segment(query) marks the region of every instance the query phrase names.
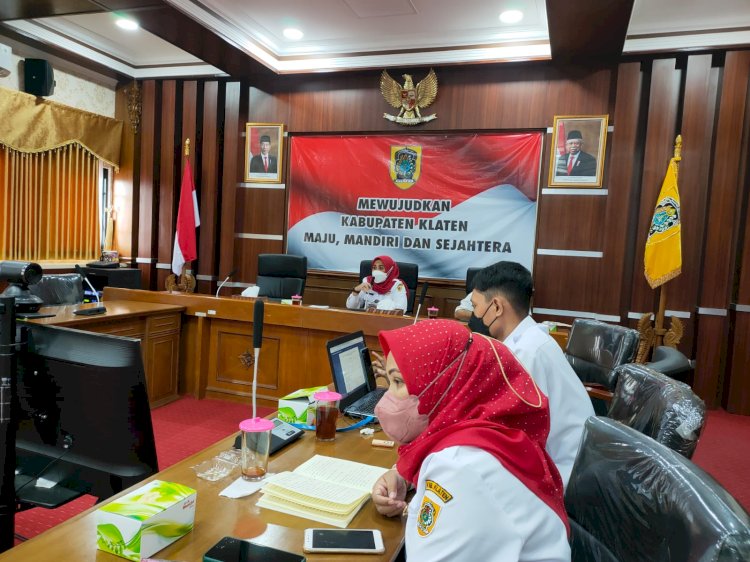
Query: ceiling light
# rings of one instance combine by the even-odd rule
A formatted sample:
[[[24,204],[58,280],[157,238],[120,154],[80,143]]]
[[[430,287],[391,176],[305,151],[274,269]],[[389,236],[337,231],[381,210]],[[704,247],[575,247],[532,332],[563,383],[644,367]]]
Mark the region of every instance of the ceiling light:
[[[523,18],[523,13],[519,10],[509,10],[501,13],[499,17],[500,21],[507,24],[514,24],[520,22]]]
[[[130,31],[134,31],[139,28],[139,24],[135,21],[130,19],[122,18],[118,18],[116,21],[116,25],[121,28]]]
[[[298,29],[294,28],[287,28],[283,30],[283,34],[287,39],[292,40],[301,40],[304,35],[304,33]]]

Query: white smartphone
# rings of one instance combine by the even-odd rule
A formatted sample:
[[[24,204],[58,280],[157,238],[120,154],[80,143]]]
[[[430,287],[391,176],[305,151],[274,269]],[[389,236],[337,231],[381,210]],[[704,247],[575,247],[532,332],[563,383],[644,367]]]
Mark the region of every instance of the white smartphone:
[[[321,552],[332,553],[351,553],[364,554],[371,553],[375,554],[385,552],[381,531],[374,529],[330,529],[314,528],[305,530],[303,551],[311,553]]]

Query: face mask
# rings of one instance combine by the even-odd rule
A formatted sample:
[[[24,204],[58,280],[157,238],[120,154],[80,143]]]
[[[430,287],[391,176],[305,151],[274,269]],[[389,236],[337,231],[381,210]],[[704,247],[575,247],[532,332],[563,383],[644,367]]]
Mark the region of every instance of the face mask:
[[[484,324],[484,318],[489,310],[490,310],[490,306],[489,305],[481,317],[478,316],[474,313],[472,313],[474,317],[475,318],[482,324]],[[490,330],[489,329],[499,317],[497,316],[496,316],[489,325],[486,326],[487,329]],[[494,302],[490,304],[495,304]]]
[[[396,398],[391,392],[386,392],[376,406],[374,410],[384,432],[395,441],[402,444],[406,444],[412,441],[427,428],[429,421],[428,415],[418,413],[419,398],[413,394],[403,399]]]
[[[386,392],[375,407],[374,411],[384,432],[394,440],[401,444],[408,444],[419,436],[429,426],[429,418],[448,393],[456,379],[462,367],[467,351],[472,339],[470,338],[464,351],[460,354],[440,373],[425,387],[419,395],[411,395],[402,399],[396,397],[390,392]],[[428,414],[420,414],[418,410],[419,399],[460,357],[461,361],[451,382]]]
[[[372,270],[372,276],[375,283],[381,283],[385,281],[388,275],[387,273],[379,270]]]

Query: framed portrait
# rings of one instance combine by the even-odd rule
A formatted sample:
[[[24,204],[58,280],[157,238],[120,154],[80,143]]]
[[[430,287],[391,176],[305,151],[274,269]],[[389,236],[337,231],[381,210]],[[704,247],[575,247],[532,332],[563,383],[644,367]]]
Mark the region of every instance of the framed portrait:
[[[600,187],[602,183],[603,170],[608,122],[608,114],[597,116],[555,116],[554,119],[550,158],[549,187]]]
[[[279,123],[246,123],[245,177],[245,182],[262,183],[282,183],[284,129],[284,125]]]

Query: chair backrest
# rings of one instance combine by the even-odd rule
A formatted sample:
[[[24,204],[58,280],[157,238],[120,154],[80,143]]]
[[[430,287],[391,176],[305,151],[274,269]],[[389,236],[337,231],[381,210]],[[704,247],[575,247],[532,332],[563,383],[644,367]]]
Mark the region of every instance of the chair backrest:
[[[565,354],[569,362],[581,381],[601,384],[610,390],[614,390],[616,379],[615,368],[622,364],[633,362],[638,346],[640,333],[636,330],[595,320],[585,319],[575,319],[571,329]]]
[[[631,363],[617,367],[617,383],[607,416],[649,436],[664,445],[688,458],[692,457],[705,421],[705,403],[684,383],[677,381],[643,365]]]
[[[416,297],[418,282],[418,264],[406,262],[396,262],[400,272],[399,277],[406,285],[408,290],[406,315],[413,312]],[[372,260],[363,260],[360,262],[359,275],[360,280],[365,277],[371,275],[372,269]]]
[[[258,274],[256,282],[259,287],[259,296],[281,299],[290,299],[294,294],[304,295],[307,273],[307,256],[302,256],[283,254],[259,254],[258,259]]]
[[[44,305],[54,305],[75,304],[83,302],[84,295],[83,290],[83,280],[81,275],[77,273],[69,274],[48,274],[43,275],[39,283],[29,286],[30,292],[42,299]]]
[[[678,349],[667,346],[658,346],[654,348],[651,362],[646,363],[647,366],[665,375],[679,380],[686,381],[693,369],[692,365],[689,359],[682,353]]]
[[[723,487],[689,460],[647,436],[614,420],[592,416],[586,422],[581,444],[565,494],[566,509],[571,520],[573,560],[616,560],[622,562],[644,561],[661,562],[750,560],[750,516]],[[612,557],[596,558],[592,551],[609,553]]]

